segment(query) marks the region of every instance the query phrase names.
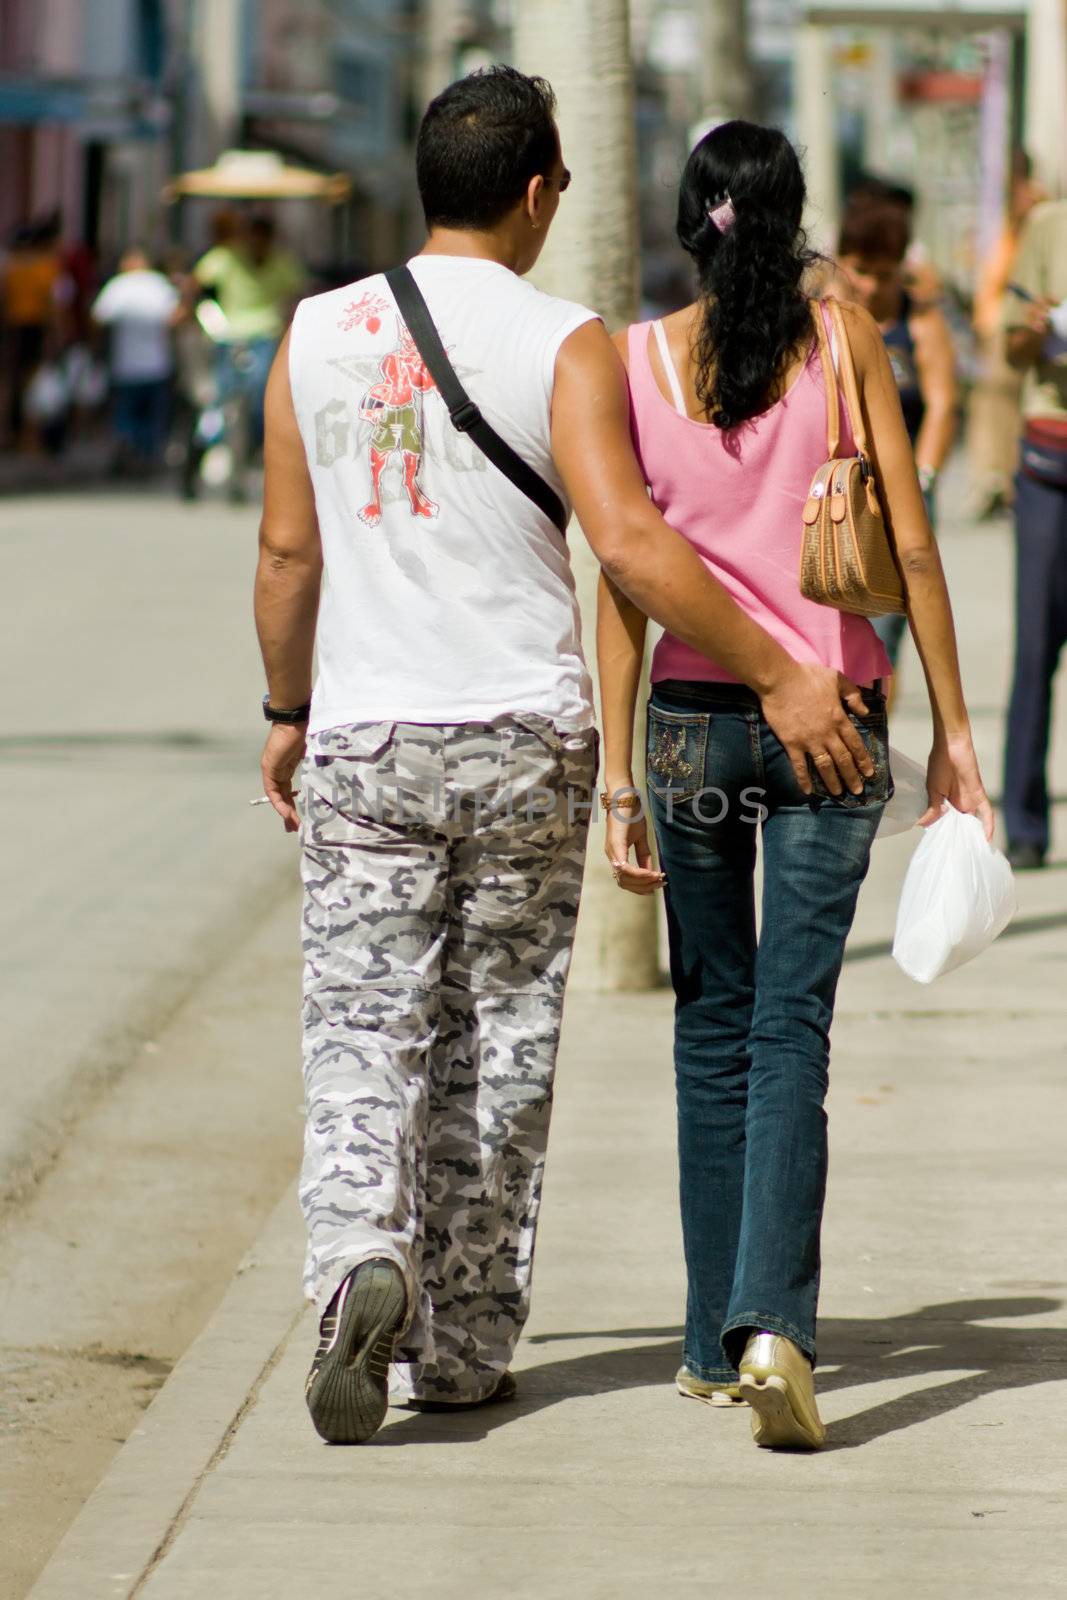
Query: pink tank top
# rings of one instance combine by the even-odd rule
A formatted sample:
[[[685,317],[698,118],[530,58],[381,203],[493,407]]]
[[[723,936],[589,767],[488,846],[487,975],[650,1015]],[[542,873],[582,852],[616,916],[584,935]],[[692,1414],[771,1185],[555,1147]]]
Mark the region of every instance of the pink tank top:
[[[886,653],[869,621],[805,599],[799,589],[802,510],[814,472],[826,459],[825,387],[816,345],[786,394],[768,410],[728,433],[680,414],[658,388],[648,354],[652,323],[642,323],[629,329],[629,370],[632,438],[654,501],[667,522],[691,543],[705,564],[739,606],[797,661],[823,663],[865,686],[892,673]],[[654,651],[651,680],[737,681],[730,673],[668,632],[663,634]],[[841,451],[855,449],[847,416],[842,405]]]

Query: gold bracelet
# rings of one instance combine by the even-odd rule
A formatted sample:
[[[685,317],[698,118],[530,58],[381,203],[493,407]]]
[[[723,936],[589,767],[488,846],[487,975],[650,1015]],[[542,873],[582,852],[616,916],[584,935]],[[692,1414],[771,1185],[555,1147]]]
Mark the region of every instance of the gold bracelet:
[[[600,801],[605,814],[615,810],[622,812],[637,811],[642,808],[642,796],[636,789],[618,791],[614,796],[606,791],[601,792]]]

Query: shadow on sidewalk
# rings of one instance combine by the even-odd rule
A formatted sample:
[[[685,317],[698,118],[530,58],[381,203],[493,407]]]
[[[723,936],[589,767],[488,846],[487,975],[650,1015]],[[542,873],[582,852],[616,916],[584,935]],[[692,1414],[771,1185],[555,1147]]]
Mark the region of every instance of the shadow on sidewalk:
[[[1005,941],[1035,933],[1043,932],[1067,926],[1067,912],[1034,915],[1016,919],[1008,925],[998,937]],[[851,945],[846,950],[844,961],[847,965],[892,956],[893,939],[886,939]],[[1050,865],[1046,870],[1067,870],[1067,862]]]
[[[948,1382],[923,1385],[831,1424],[829,1448],[855,1448],[902,1429],[937,1418],[985,1395],[1067,1379],[1067,1328],[1021,1329],[979,1326],[986,1321],[1047,1314],[1063,1308],[1063,1300],[1030,1296],[941,1303],[890,1319],[825,1319],[819,1323],[820,1361],[819,1393],[823,1395],[854,1386],[953,1373]],[[571,1399],[618,1390],[671,1384],[680,1361],[681,1327],[596,1330],[535,1336],[528,1342],[536,1347],[579,1340],[655,1341],[623,1344],[622,1348],[561,1359],[519,1372],[520,1391],[517,1403],[447,1417],[414,1415],[388,1428],[372,1442],[380,1446],[472,1442],[522,1416]]]

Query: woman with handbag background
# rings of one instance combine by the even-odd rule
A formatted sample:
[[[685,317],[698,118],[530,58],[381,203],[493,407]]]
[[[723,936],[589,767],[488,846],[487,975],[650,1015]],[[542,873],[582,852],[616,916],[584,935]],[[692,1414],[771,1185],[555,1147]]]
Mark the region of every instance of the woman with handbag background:
[[[851,202],[842,220],[838,237],[837,257],[843,297],[863,307],[879,326],[899,393],[904,421],[914,452],[917,473],[931,527],[936,532],[936,484],[954,442],[958,423],[958,392],[955,351],[948,322],[939,305],[915,302],[905,285],[905,259],[910,239],[907,217],[902,207],[861,200]],[[874,625],[895,671],[906,620],[898,611],[876,618]]]
[[[677,233],[698,269],[699,298],[661,323],[635,325],[617,338],[629,375],[634,441],[654,502],[734,597],[796,659],[838,669],[844,697],[860,685],[865,713],[849,711],[873,757],[874,776],[847,793],[830,767],[798,773],[762,717],[758,695],[669,633],[656,645],[648,716],[647,781],[663,873],[655,871],[632,769],[633,725],[647,619],[606,579],[601,579],[598,643],[609,811],[606,850],[621,889],[651,894],[666,882],[675,1022],[681,1205],[689,1293],[680,1393],[713,1403],[749,1400],[757,1444],[816,1448],[825,1440],[813,1386],[820,1230],[825,1187],[828,1042],[838,975],[874,833],[891,790],[883,681],[890,670],[885,651],[866,618],[805,597],[800,581],[802,543],[809,553],[804,588],[818,590],[820,559],[810,534],[846,535],[882,499],[900,574],[887,560],[924,664],[934,721],[925,823],[935,820],[945,799],[994,827],[973,749],[944,577],[924,507],[892,370],[874,322],[858,307],[812,310],[801,287],[812,261],[801,228],[805,184],[795,151],[778,131],[735,120],[710,132],[692,151],[681,182]],[[870,438],[871,467],[858,458],[847,410],[838,413],[830,335],[840,364],[850,346],[862,412],[854,432]],[[757,824],[763,829],[763,920],[757,942],[753,896]]]

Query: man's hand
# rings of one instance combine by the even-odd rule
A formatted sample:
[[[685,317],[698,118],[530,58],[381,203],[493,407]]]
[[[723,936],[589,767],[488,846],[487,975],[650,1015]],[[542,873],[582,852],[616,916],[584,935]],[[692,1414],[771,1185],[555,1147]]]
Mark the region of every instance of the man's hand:
[[[306,728],[274,723],[268,735],[261,760],[261,768],[264,791],[272,806],[283,821],[287,833],[297,832],[300,825],[292,784],[292,779],[304,756],[306,744]]]
[[[1026,303],[1024,314],[1025,323],[1028,330],[1044,338],[1050,330],[1050,313],[1053,308],[1053,302],[1044,297]]]
[[[1024,325],[1017,325],[1009,330],[1006,343],[1006,353],[1009,364],[1018,370],[1025,370],[1037,363],[1050,329],[1049,315],[1054,303],[1045,298],[1038,298],[1026,303],[1023,312]]]
[[[809,756],[830,793],[839,795],[844,787],[859,795],[863,790],[863,779],[873,776],[874,767],[863,740],[851,722],[844,705],[861,716],[868,711],[859,688],[843,675],[819,665],[791,663],[786,672],[760,697],[763,715],[789,756],[798,784],[805,795],[813,791],[807,760]]]

